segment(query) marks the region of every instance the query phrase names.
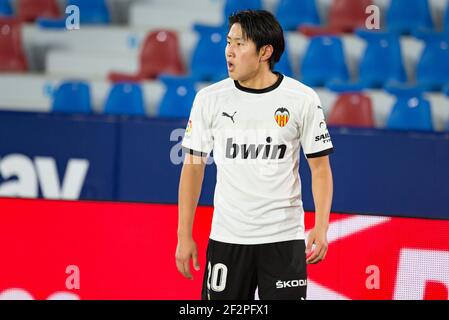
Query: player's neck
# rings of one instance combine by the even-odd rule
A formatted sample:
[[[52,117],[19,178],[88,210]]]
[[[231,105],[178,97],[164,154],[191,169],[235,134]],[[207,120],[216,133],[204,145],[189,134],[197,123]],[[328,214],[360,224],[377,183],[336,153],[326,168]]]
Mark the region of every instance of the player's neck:
[[[238,80],[238,83],[243,87],[251,89],[263,89],[268,88],[275,84],[277,81],[279,76],[268,69],[269,70],[261,70],[248,79],[242,80]]]

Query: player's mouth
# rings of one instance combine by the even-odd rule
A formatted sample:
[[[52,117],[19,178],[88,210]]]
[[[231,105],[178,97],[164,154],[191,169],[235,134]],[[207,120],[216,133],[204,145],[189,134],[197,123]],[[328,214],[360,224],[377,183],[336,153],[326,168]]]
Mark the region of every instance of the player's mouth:
[[[227,67],[229,72],[233,72],[235,69],[235,65],[232,63],[228,61],[227,63]]]

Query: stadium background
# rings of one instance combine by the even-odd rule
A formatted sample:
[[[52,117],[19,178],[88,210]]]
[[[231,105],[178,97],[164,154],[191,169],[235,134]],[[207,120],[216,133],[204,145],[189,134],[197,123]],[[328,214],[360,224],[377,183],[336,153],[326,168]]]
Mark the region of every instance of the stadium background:
[[[309,266],[309,299],[449,299],[449,89],[449,2],[444,0],[374,1],[355,0],[239,1],[211,0],[88,0],[55,1],[51,0],[0,0],[0,240],[3,246],[0,261],[0,298],[8,299],[198,299],[203,271],[190,282],[177,273],[175,263],[178,182],[182,158],[180,145],[192,99],[197,90],[223,77],[225,66],[223,55],[223,17],[238,6],[262,7],[271,11],[285,24],[288,53],[276,68],[314,87],[320,95],[336,151],[331,157],[335,190],[329,234],[329,254],[322,264]],[[202,265],[211,219],[216,166],[212,163],[207,166],[195,227]],[[313,226],[313,201],[310,189],[310,173],[303,156],[301,171],[307,230]],[[370,3],[380,7],[381,31],[361,30],[370,14],[364,10]],[[80,8],[81,29],[67,30],[65,8],[73,3]],[[70,282],[76,274],[80,282]]]

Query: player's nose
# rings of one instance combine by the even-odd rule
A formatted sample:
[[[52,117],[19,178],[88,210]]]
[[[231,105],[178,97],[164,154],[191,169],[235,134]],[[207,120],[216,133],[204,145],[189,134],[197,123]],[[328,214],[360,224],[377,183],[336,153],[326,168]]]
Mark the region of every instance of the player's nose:
[[[234,50],[233,50],[232,46],[228,45],[225,50],[225,54],[227,58],[231,58],[235,56]]]

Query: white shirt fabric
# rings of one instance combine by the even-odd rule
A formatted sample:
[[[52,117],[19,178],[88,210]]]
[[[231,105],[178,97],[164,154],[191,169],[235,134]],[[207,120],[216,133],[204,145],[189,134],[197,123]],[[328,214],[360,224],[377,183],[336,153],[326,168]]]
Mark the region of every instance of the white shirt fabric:
[[[213,149],[213,158],[217,167],[217,179],[214,197],[214,211],[210,238],[217,241],[238,244],[261,244],[300,239],[304,239],[304,212],[301,197],[301,183],[299,175],[299,156],[301,146],[307,158],[329,155],[334,150],[327,128],[319,97],[314,90],[291,78],[278,74],[278,80],[273,86],[260,90],[245,88],[229,78],[202,89],[196,95],[182,144],[185,150],[193,154],[207,156]]]

